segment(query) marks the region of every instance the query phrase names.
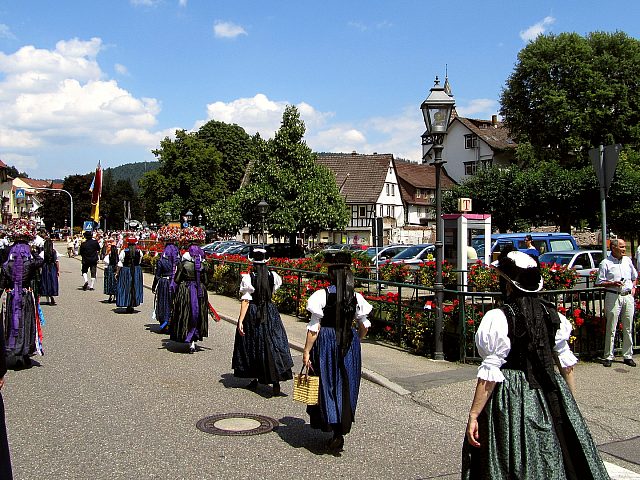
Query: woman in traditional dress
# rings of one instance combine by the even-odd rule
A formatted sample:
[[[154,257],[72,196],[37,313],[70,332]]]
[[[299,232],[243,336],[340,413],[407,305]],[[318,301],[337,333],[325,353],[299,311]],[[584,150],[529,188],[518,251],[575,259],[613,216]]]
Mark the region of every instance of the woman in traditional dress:
[[[178,248],[172,243],[168,241],[160,258],[156,264],[155,274],[152,287],[152,291],[155,295],[154,308],[154,317],[160,324],[160,330],[164,332],[168,331],[173,300],[177,286],[175,282],[175,275],[180,259]]]
[[[235,338],[232,365],[236,377],[252,379],[248,387],[254,389],[260,384],[273,384],[272,392],[274,396],[281,395],[280,381],[293,379],[292,371],[293,363],[290,352],[288,340],[278,309],[271,300],[272,295],[282,284],[282,279],[277,273],[268,270],[266,253],[265,249],[253,249],[249,258],[252,263],[252,272],[242,275],[240,287],[241,303]]]
[[[344,435],[350,432],[355,416],[361,377],[361,340],[366,336],[370,323],[367,316],[373,308],[360,293],[354,292],[354,277],[351,267],[351,254],[347,252],[332,252],[325,255],[325,259],[328,263],[329,287],[314,292],[308,300],[307,309],[311,314],[303,355],[303,363],[311,369],[312,373],[320,377],[319,404],[307,407],[311,426],[334,434],[328,446],[333,451],[340,452],[344,445]],[[357,328],[353,326],[356,320]]]
[[[0,478],[4,480],[12,480],[12,469],[6,428],[4,402],[3,401],[2,394],[0,392]],[[7,372],[5,341],[5,337],[2,322],[0,322],[0,390],[2,389],[5,383],[5,376]]]
[[[39,256],[43,259],[40,281],[40,291],[39,293],[41,297],[48,297],[49,305],[56,305],[54,297],[59,295],[59,284],[58,280],[59,274],[59,265],[58,254],[53,245],[53,241],[49,238],[47,238],[44,243],[44,247]]]
[[[208,336],[208,296],[206,288],[207,278],[207,272],[204,252],[199,246],[192,244],[184,254],[175,274],[175,281],[177,288],[171,314],[171,321],[169,325],[170,338],[174,341],[188,343],[190,353],[194,353],[196,349],[196,342]]]
[[[31,250],[27,242],[32,239],[36,229],[22,224],[16,228],[14,237],[15,241],[10,250],[8,259],[2,266],[0,285],[4,291],[0,300],[0,315],[4,328],[6,343],[7,358],[12,360],[18,365],[31,366],[30,356],[36,353],[43,356],[40,317],[38,313],[39,307],[37,300],[33,293],[32,284],[38,270],[42,264],[42,258],[32,256]]]
[[[103,285],[103,293],[108,296],[108,303],[112,303],[114,298],[117,294],[117,290],[116,271],[118,267],[119,257],[118,251],[115,240],[110,240],[107,246],[106,254],[103,259],[103,262],[105,266]]]
[[[537,259],[523,252],[510,249],[503,250],[494,265],[499,272],[504,305],[485,314],[476,334],[476,343],[483,360],[478,370],[478,382],[469,415],[463,451],[462,479],[604,479],[609,478],[592,437],[573,397],[575,387],[574,365],[578,362],[568,345],[572,327],[564,315],[558,313],[554,305],[539,298],[537,293],[542,289],[543,283]],[[559,375],[554,369],[554,363],[559,367]]]
[[[137,240],[134,236],[127,238],[127,247],[120,252],[117,273],[117,284],[116,303],[117,307],[126,307],[126,313],[134,313],[134,307],[143,303],[143,281],[141,264],[142,256],[142,252],[136,248]]]

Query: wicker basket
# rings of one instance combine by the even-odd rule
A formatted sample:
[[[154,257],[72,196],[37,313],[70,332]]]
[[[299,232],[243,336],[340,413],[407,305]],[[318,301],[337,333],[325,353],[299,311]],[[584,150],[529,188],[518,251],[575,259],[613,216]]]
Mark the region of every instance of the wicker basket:
[[[308,372],[308,367],[305,371],[304,365],[299,374],[294,375],[293,392],[293,400],[310,405],[314,405],[318,404],[319,394],[319,377],[315,376],[310,376]]]

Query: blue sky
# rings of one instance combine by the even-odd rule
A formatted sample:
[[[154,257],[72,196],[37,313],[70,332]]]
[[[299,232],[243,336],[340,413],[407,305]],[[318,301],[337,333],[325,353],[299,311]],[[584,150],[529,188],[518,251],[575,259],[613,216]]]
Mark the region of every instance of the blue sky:
[[[386,153],[418,161],[421,153],[420,136],[424,130],[419,104],[425,99],[436,75],[444,76],[446,64],[459,115],[485,119],[498,112],[500,93],[517,60],[517,53],[539,33],[621,31],[640,39],[640,1],[622,0],[605,4],[591,0],[485,1],[372,0],[368,1],[329,0],[229,1],[203,0],[0,0],[0,159],[38,178],[56,178],[93,171],[99,159],[104,167],[154,160],[151,150],[177,129],[193,130],[212,119],[240,125],[249,133],[270,137],[279,125],[285,105],[297,105],[307,126],[306,142],[316,151]]]

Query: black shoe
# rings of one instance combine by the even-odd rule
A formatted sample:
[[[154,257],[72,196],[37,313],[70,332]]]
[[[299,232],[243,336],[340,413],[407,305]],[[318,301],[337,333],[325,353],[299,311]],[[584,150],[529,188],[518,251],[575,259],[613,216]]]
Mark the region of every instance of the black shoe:
[[[281,394],[281,390],[279,382],[277,382],[273,384],[272,391],[273,396],[278,396]]]
[[[89,288],[90,291],[94,291],[95,289],[92,287]]]
[[[254,379],[248,384],[246,388],[253,390],[257,389],[258,385],[258,383],[257,379]]]
[[[134,313],[134,308],[132,307],[127,307],[126,310],[127,313]]]
[[[344,444],[344,436],[340,434],[335,434],[331,441],[330,441],[328,446],[330,450],[334,451],[335,452],[339,452],[343,450]]]
[[[85,282],[82,288],[85,292],[87,290],[88,286],[88,282]]]
[[[112,303],[112,298],[110,295],[107,301],[108,303]]]
[[[623,363],[631,367],[636,367],[636,365],[635,361],[631,358],[629,359],[624,359]]]
[[[601,364],[605,367],[611,367],[612,365],[612,360],[606,359]]]

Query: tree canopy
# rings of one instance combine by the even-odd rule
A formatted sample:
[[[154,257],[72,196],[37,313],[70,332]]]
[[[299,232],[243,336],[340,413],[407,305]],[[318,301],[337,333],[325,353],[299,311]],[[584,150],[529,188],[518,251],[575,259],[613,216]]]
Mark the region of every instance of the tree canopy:
[[[295,106],[287,106],[284,111],[281,126],[272,140],[260,141],[256,160],[251,166],[248,182],[235,193],[207,210],[208,220],[219,232],[234,233],[245,224],[249,224],[252,232],[261,231],[261,217],[256,205],[264,198],[269,205],[265,220],[267,230],[274,236],[288,236],[293,243],[297,233],[316,234],[323,230],[345,228],[349,217],[345,203],[338,190],[333,174],[325,167],[317,163],[315,155],[303,140],[306,128]]]
[[[515,69],[507,81],[501,97],[501,113],[514,138],[520,143],[530,143],[540,160],[557,160],[570,165],[588,165],[587,150],[601,144],[619,143],[636,146],[640,144],[640,42],[624,33],[593,32],[584,37],[574,33],[541,35],[520,51]]]
[[[160,148],[152,152],[158,157],[159,163],[158,169],[145,174],[139,182],[145,205],[149,206],[146,210],[147,222],[163,222],[168,212],[176,219],[190,209],[195,217],[202,213],[205,207],[215,204],[219,200],[235,190],[240,183],[246,165],[254,154],[254,141],[241,127],[211,121],[201,127],[198,132],[188,133],[184,130],[177,130],[174,141],[168,137],[161,141]]]

